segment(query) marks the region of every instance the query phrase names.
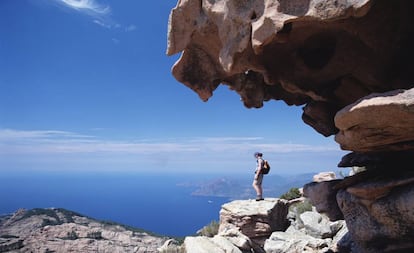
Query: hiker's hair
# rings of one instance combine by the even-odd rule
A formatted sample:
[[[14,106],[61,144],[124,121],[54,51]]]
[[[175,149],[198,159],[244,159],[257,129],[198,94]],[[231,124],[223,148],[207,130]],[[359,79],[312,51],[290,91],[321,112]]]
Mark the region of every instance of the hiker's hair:
[[[259,152],[255,152],[254,155],[255,158],[257,156],[262,157],[263,155],[263,154]]]

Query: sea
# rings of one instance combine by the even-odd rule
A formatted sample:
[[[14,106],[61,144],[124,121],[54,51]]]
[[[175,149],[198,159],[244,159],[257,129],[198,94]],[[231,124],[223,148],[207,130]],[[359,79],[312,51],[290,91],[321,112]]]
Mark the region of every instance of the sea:
[[[36,208],[64,208],[95,219],[115,222],[141,229],[163,236],[180,237],[195,235],[198,230],[214,221],[219,221],[219,212],[223,204],[229,202],[229,198],[221,197],[210,197],[196,196],[192,194],[196,187],[191,183],[209,177],[213,177],[217,175],[206,175],[182,173],[125,173],[121,172],[91,173],[81,172],[67,173],[29,173],[22,173],[0,174],[0,214],[10,214],[21,208],[29,209]]]

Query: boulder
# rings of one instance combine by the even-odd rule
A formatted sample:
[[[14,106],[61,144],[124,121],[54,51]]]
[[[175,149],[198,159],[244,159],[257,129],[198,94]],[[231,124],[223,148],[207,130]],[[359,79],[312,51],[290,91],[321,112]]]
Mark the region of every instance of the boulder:
[[[389,151],[414,149],[414,88],[407,90],[395,90],[383,93],[374,93],[364,97],[338,111],[335,116],[335,124],[339,131],[335,136],[335,140],[340,144],[342,149],[360,152],[380,151],[385,150]]]
[[[337,198],[352,237],[362,248],[362,252],[372,253],[377,252],[411,252],[414,247],[413,237],[414,233],[414,177],[391,181],[382,180],[360,183],[338,191]]]
[[[236,200],[223,205],[220,211],[220,221],[219,232],[227,230],[227,229],[236,227],[240,229],[241,233],[253,240],[259,241],[269,237],[273,231],[282,231],[286,229],[288,225],[286,219],[289,206],[287,200],[272,198],[267,198],[263,201],[247,200]]]
[[[319,182],[328,181],[336,179],[336,177],[335,173],[330,171],[331,172],[321,172],[313,176],[313,181],[315,182]]]

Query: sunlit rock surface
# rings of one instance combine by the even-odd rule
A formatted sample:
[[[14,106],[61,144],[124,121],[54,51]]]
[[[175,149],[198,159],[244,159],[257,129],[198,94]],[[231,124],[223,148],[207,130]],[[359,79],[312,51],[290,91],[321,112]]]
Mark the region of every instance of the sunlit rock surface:
[[[52,209],[38,209],[26,210],[22,209],[9,216],[0,217],[0,252],[55,252],[59,253],[74,252],[134,252],[141,253],[145,252],[152,253],[158,252],[158,248],[169,238],[151,235],[146,232],[124,227],[118,224],[106,222],[101,222],[64,209],[50,208]]]

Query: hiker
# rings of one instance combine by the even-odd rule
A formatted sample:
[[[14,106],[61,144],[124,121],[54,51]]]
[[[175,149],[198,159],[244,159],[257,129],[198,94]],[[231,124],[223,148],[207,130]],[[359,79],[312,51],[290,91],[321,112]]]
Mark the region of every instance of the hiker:
[[[257,195],[256,200],[257,201],[259,201],[264,200],[263,195],[262,183],[263,179],[263,175],[262,171],[264,162],[263,157],[262,159],[263,154],[259,152],[255,152],[254,155],[254,156],[257,160],[256,168],[253,183],[252,185],[255,190]]]

